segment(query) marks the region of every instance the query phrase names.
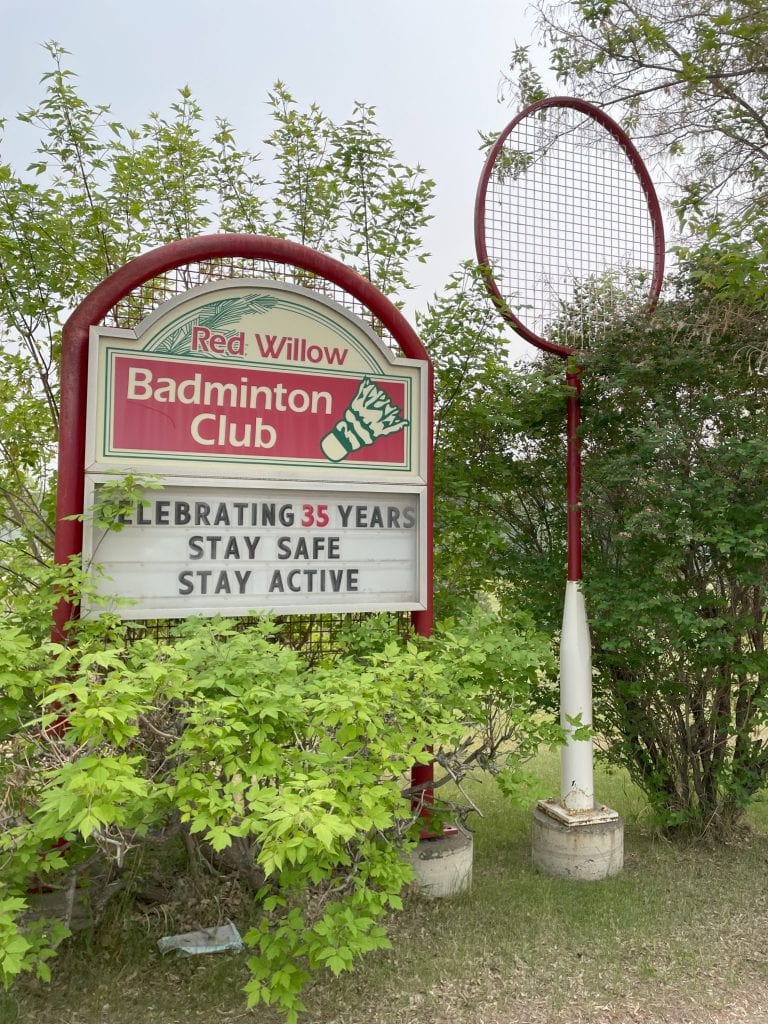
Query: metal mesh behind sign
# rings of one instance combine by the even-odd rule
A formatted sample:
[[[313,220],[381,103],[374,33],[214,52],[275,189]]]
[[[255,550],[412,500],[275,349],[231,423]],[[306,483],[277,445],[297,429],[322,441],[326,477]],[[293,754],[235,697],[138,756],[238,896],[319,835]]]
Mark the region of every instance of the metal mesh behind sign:
[[[110,315],[104,321],[106,325],[123,328],[134,328],[160,305],[190,290],[215,281],[238,279],[260,279],[280,281],[306,288],[334,301],[356,316],[372,329],[397,356],[402,355],[399,344],[366,306],[353,296],[332,282],[296,267],[274,261],[236,257],[187,264],[154,278],[129,294],[113,307]]]

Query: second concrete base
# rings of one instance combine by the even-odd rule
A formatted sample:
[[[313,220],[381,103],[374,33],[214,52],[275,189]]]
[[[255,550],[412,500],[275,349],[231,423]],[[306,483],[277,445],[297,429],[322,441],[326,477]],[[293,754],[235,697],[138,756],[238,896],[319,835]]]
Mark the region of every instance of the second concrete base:
[[[580,880],[598,880],[618,874],[623,868],[623,822],[618,816],[608,821],[573,824],[563,824],[537,807],[534,811],[532,841],[533,863],[537,869],[550,876]]]
[[[411,863],[414,869],[416,890],[421,895],[431,898],[451,897],[470,889],[472,880],[473,850],[472,837],[459,834],[421,840],[411,854]]]

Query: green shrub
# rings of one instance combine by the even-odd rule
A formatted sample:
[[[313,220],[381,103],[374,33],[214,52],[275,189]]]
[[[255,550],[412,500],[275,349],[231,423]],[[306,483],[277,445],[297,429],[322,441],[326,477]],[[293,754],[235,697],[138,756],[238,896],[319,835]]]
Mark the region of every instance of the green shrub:
[[[315,664],[280,642],[279,627],[267,620],[242,631],[233,620],[188,620],[170,641],[107,619],[75,625],[68,646],[40,642],[27,607],[8,615],[0,645],[3,817],[0,839],[0,969],[5,985],[24,970],[44,977],[62,927],[39,921],[32,930],[24,915],[31,882],[72,888],[108,865],[113,875],[125,870],[147,844],[169,841],[181,831],[190,849],[197,843],[237,875],[252,894],[254,925],[244,938],[250,948],[248,1002],[277,1004],[291,1021],[302,1008],[300,992],[316,970],[345,971],[364,953],[387,947],[386,914],[401,907],[401,892],[413,876],[405,853],[420,831],[409,801],[408,774],[413,762],[437,759],[438,789],[444,779],[458,782],[472,765],[514,773],[542,740],[557,741],[560,729],[539,722],[531,705],[531,690],[541,672],[551,668],[548,641],[522,616],[502,622],[481,616],[447,626],[431,639],[398,636],[388,620],[375,619],[347,631],[340,655]],[[438,812],[458,813],[438,800]]]

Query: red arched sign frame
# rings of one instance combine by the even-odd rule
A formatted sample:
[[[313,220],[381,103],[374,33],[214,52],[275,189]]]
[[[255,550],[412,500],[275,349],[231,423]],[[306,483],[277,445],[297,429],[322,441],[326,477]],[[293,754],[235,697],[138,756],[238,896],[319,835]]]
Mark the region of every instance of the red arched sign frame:
[[[427,525],[425,541],[427,549],[427,609],[411,613],[414,627],[420,635],[430,635],[433,622],[433,563],[432,532],[433,459],[432,454],[433,370],[428,355],[416,333],[402,314],[375,286],[339,261],[297,243],[272,237],[242,234],[217,234],[179,240],[146,253],[124,265],[99,284],[77,307],[64,325],[62,339],[61,394],[55,557],[56,563],[65,564],[83,549],[83,525],[81,519],[84,503],[86,412],[88,389],[88,345],[91,326],[100,324],[109,311],[132,291],[153,278],[184,265],[205,260],[236,257],[265,260],[297,267],[329,281],[362,303],[383,325],[397,342],[406,358],[423,360],[427,367]],[[53,640],[64,640],[66,623],[77,614],[77,608],[69,601],[61,601],[54,614]]]

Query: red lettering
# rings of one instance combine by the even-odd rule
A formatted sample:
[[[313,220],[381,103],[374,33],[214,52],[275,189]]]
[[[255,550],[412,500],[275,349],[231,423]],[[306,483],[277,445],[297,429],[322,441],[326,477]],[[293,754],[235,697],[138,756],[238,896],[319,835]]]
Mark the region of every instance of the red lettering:
[[[192,351],[200,351],[208,353],[207,341],[210,337],[211,331],[207,328],[199,325],[192,328],[192,340],[191,347]]]
[[[228,354],[235,356],[244,356],[245,352],[245,339],[244,332],[240,332],[234,335],[227,340],[227,348]]]
[[[240,332],[228,338],[223,333],[212,333],[209,328],[198,325],[192,328],[191,350],[195,352],[199,351],[208,354],[227,354],[233,356],[245,356],[245,337],[244,332]]]
[[[306,504],[302,506],[303,516],[300,525],[305,528],[313,527],[314,526],[320,528],[327,526],[330,520],[328,512],[328,506],[324,504],[313,506]]]

